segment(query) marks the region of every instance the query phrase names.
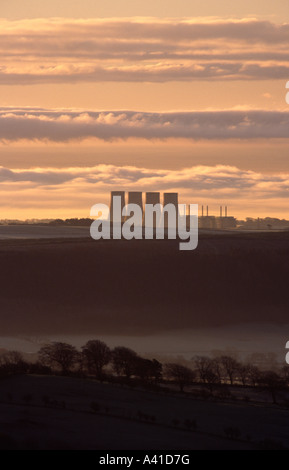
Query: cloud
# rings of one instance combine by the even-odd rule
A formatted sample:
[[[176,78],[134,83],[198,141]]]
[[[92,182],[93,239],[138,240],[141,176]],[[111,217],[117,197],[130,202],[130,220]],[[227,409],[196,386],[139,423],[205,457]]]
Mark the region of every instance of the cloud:
[[[0,140],[8,142],[24,139],[33,140],[47,140],[57,142],[65,142],[90,138],[95,138],[107,141],[118,139],[138,138],[151,140],[156,139],[186,139],[195,140],[204,139],[208,140],[276,138],[289,138],[289,111],[242,110],[213,111],[150,113],[133,111],[86,111],[31,109],[27,108],[23,109],[0,108]]]
[[[6,183],[15,184],[19,189],[24,184],[23,189],[34,188],[43,188],[50,191],[57,191],[72,188],[85,188],[85,192],[94,192],[94,186],[101,192],[106,192],[121,187],[125,190],[170,190],[175,189],[189,191],[191,195],[198,195],[203,193],[225,195],[229,197],[239,198],[250,194],[256,197],[268,198],[273,196],[284,197],[289,197],[289,174],[264,174],[248,170],[243,170],[234,166],[222,165],[210,166],[200,165],[178,170],[169,170],[140,168],[132,166],[103,165],[103,164],[92,167],[75,167],[63,169],[55,168],[36,168],[27,170],[21,169],[8,169],[0,166],[0,181],[4,189]]]
[[[281,24],[249,18],[241,20],[208,18],[199,19],[119,18],[105,19],[76,20],[62,19],[41,19],[14,21],[0,20],[0,84],[70,83],[103,81],[152,82],[206,80],[240,80],[287,79],[289,75],[288,58],[289,24]]]
[[[223,165],[210,166],[202,165],[184,168],[180,170],[171,170],[140,168],[133,166],[97,165],[92,167],[52,168],[12,169],[0,167],[0,219],[50,218],[55,217],[67,218],[72,217],[89,217],[91,207],[97,203],[109,203],[109,195],[111,190],[177,192],[181,203],[209,204],[211,213],[218,213],[218,204],[229,205],[229,214],[243,217],[252,216],[260,216],[287,217],[289,192],[289,173],[278,174],[274,173],[267,174],[260,172],[245,170],[233,166]]]

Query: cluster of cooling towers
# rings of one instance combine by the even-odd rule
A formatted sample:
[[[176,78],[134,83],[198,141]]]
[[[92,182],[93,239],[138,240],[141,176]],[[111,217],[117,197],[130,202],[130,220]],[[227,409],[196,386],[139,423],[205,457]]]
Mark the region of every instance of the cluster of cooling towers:
[[[122,210],[126,204],[135,204],[139,206],[143,212],[144,204],[151,204],[153,205],[161,203],[160,192],[145,192],[145,201],[143,201],[143,192],[128,192],[128,199],[126,202],[126,195],[125,191],[112,191],[111,195],[110,209],[112,213],[112,205],[113,197],[117,196],[121,197],[121,206]],[[176,212],[178,208],[178,193],[164,193],[162,203],[164,207],[167,204],[173,204],[176,208]]]
[[[154,205],[162,203],[163,206],[170,204],[174,205],[176,210],[176,216],[178,216],[178,193],[164,193],[162,202],[159,192],[146,192],[143,201],[143,193],[134,191],[128,192],[127,202],[126,199],[126,195],[125,191],[112,191],[111,193],[110,210],[111,220],[113,220],[113,199],[116,195],[121,198],[121,212],[126,204],[134,204],[140,207],[142,211],[142,214],[144,214],[144,209],[146,204]],[[167,226],[167,217],[165,214],[165,226]],[[154,227],[156,224],[156,220],[154,217]],[[123,222],[127,217],[122,217]]]
[[[151,204],[153,205],[162,203],[162,205],[173,204],[176,209],[176,214],[178,214],[178,193],[168,192],[170,193],[163,193],[162,202],[160,192],[145,192],[143,198],[143,193],[138,191],[131,191],[127,193],[127,202],[126,199],[126,191],[112,191],[111,193],[110,212],[112,216],[113,210],[112,203],[114,195],[121,197],[121,210],[127,204],[135,204],[139,206],[143,212],[145,204]],[[204,206],[201,207],[201,217],[199,217],[199,228],[209,229],[236,228],[236,219],[233,217],[228,217],[227,210],[227,206],[224,207],[224,212],[222,207],[220,207],[220,217],[209,216],[209,209],[207,205],[205,215]]]

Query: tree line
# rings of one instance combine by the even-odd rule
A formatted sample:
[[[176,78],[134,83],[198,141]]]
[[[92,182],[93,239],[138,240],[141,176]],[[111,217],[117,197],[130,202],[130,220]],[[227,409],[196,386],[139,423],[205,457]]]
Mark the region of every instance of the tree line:
[[[27,363],[20,352],[13,351],[0,355],[0,376],[21,373],[57,373],[63,375],[78,375],[92,376],[101,381],[113,378],[117,381],[124,381],[128,383],[139,380],[143,384],[157,386],[162,383],[171,383],[177,385],[182,393],[187,386],[200,383],[212,392],[216,386],[237,385],[246,387],[263,387],[270,391],[274,403],[276,403],[276,395],[278,390],[287,388],[289,384],[289,366],[285,366],[277,370],[262,370],[254,364],[241,362],[229,355],[222,355],[218,357],[196,356],[191,360],[191,367],[176,362],[162,363],[155,359],[144,358],[130,348],[119,346],[112,349],[105,343],[99,340],[90,340],[79,350],[71,344],[60,342],[53,342],[41,347],[38,353],[38,360],[34,363]]]

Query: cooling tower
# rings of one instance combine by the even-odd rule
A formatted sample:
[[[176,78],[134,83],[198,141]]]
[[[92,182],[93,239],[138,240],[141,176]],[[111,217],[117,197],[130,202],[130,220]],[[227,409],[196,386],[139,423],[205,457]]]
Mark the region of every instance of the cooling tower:
[[[145,197],[145,204],[149,205],[153,205],[160,204],[160,193],[158,192],[146,192]],[[154,214],[151,223],[148,222],[149,226],[152,226],[154,230],[157,226],[157,221],[156,214]],[[145,215],[144,213],[143,224],[145,220]]]
[[[110,219],[112,223],[114,217],[113,214],[113,198],[116,196],[120,196],[121,198],[121,213],[125,205],[125,191],[112,191],[111,193],[110,210]],[[115,220],[115,222],[119,222],[121,221]],[[121,219],[122,222],[123,218],[123,216]],[[117,215],[114,216],[117,217]]]
[[[128,204],[134,204],[138,205],[143,211],[142,195],[142,192],[128,192]]]
[[[165,206],[167,204],[173,204],[176,208],[177,211],[178,205],[178,193],[164,193],[163,196],[163,205]]]
[[[172,223],[169,219],[167,214],[165,212],[164,220],[164,224],[165,228],[177,227],[178,225],[178,193],[164,193],[163,196],[163,204],[164,208],[167,204],[172,204],[175,208],[176,218]]]
[[[158,192],[146,192],[146,204],[159,204],[160,202],[160,193]]]

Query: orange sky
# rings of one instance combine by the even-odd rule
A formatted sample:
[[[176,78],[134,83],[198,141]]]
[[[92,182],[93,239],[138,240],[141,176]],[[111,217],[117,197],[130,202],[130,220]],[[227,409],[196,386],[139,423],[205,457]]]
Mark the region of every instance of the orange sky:
[[[289,21],[289,14],[287,1],[281,0],[253,0],[221,0],[194,0],[192,3],[187,0],[178,0],[178,2],[171,0],[129,0],[107,0],[104,2],[95,2],[95,0],[61,0],[51,0],[48,2],[45,0],[12,0],[1,3],[1,16],[13,19],[30,18],[49,17],[54,16],[67,17],[67,16],[80,18],[138,16],[174,17],[201,16],[235,16],[239,17],[252,16],[256,16],[261,18],[274,17],[277,21],[284,22]]]
[[[235,216],[275,216],[289,218],[288,204],[289,188],[288,140],[289,108],[285,101],[285,85],[289,78],[289,6],[283,1],[209,1],[205,2],[139,1],[107,2],[81,1],[26,1],[13,0],[0,7],[0,97],[0,219],[88,216],[92,204],[106,201],[110,190],[119,189],[179,191],[182,202],[216,205],[226,204]]]

